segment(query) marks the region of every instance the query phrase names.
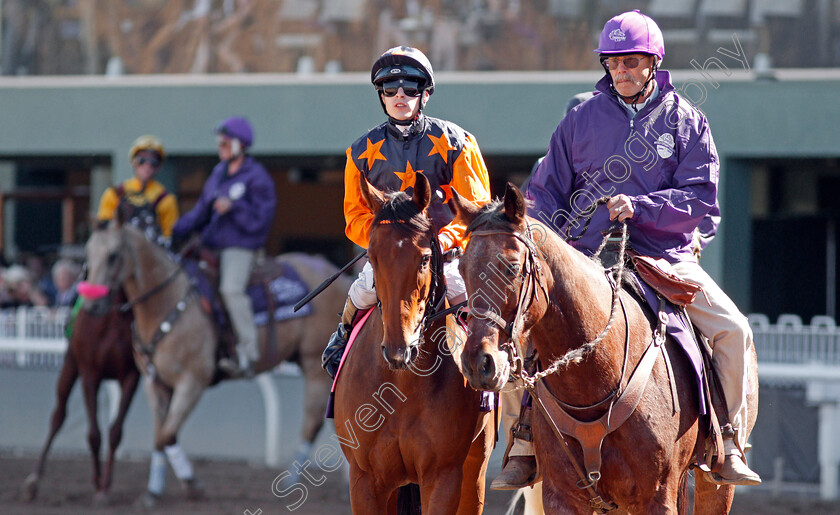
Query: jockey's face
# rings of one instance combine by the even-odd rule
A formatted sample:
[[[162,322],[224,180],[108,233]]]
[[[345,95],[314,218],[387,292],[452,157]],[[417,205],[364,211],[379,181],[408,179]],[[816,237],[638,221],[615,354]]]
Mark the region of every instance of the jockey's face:
[[[395,95],[389,97],[383,94],[380,94],[385,106],[387,112],[390,117],[397,120],[406,121],[413,119],[419,111],[421,105],[421,101],[425,102],[430,94],[426,90],[419,96],[412,97],[407,95],[401,86]]]
[[[604,65],[607,65],[616,91],[623,97],[632,97],[641,91],[644,85],[652,73],[653,57],[645,54],[631,54],[622,56],[610,57]],[[649,87],[650,91],[645,92],[639,99],[638,102],[644,101],[652,90],[652,83]],[[635,65],[635,67],[629,67],[629,65]]]
[[[142,150],[136,153],[132,161],[135,177],[143,183],[147,183],[153,178],[160,167],[162,161],[160,157],[156,152],[144,150]]]

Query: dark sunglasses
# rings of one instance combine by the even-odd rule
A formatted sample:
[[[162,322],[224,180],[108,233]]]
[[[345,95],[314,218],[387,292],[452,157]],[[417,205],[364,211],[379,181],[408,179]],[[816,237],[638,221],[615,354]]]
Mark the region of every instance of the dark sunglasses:
[[[157,159],[158,158],[141,156],[136,158],[135,157],[135,162],[138,166],[141,165],[148,164],[155,168],[159,167],[161,163],[161,160]]]
[[[400,80],[387,81],[382,84],[382,94],[387,97],[391,97],[395,96],[400,88],[402,88],[406,96],[411,97],[417,97],[421,95],[422,91],[418,82],[400,79]]]
[[[622,59],[602,57],[600,61],[602,65],[610,70],[617,70],[619,66],[622,62],[627,69],[634,69],[638,67],[642,60],[648,56],[639,57],[633,56]]]

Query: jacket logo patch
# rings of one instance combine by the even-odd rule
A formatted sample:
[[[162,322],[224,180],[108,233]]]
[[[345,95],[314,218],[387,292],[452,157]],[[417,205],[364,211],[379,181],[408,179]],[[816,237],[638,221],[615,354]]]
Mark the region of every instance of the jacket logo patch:
[[[667,133],[660,135],[656,142],[656,149],[658,154],[661,158],[666,159],[672,156],[674,152],[675,148],[675,142],[673,137],[670,133]]]
[[[626,34],[619,28],[617,28],[610,32],[608,37],[614,42],[618,42],[626,40]]]
[[[229,198],[232,200],[237,200],[241,198],[245,194],[246,188],[245,184],[241,182],[237,182],[232,184],[229,190]]]

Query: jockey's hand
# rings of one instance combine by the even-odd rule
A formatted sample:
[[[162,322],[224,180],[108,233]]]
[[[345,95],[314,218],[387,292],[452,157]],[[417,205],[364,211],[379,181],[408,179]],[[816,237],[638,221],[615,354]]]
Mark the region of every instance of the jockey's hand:
[[[229,198],[225,197],[218,197],[214,202],[213,206],[217,213],[221,215],[226,213],[230,210],[232,206],[232,202]]]
[[[626,195],[620,194],[610,198],[607,202],[606,205],[609,210],[609,216],[610,220],[616,220],[619,222],[623,222],[633,217],[634,213],[635,213],[631,199]]]
[[[449,235],[440,232],[438,237],[441,250],[444,253],[453,247],[453,242]]]

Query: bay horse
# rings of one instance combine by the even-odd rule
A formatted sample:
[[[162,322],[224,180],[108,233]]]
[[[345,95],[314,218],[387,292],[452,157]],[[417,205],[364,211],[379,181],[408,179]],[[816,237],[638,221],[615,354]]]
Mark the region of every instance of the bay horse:
[[[529,391],[538,393],[533,406],[544,416],[532,416],[535,449],[543,478],[543,498],[546,512],[577,514],[607,511],[614,502],[622,513],[683,513],[687,508],[687,476],[694,459],[695,444],[706,436],[698,421],[698,388],[688,359],[669,336],[664,344],[673,364],[676,400],[664,360],[653,355],[652,373],[645,386],[630,388],[628,378],[655,337],[661,345],[661,324],[655,333],[639,302],[624,289],[615,291],[600,264],[585,256],[527,214],[526,201],[518,188],[509,182],[503,199],[478,209],[452,192],[458,218],[468,226],[469,243],[459,265],[470,297],[468,335],[462,355],[462,370],[472,386],[499,391],[518,362],[510,357],[523,356],[520,344],[529,338],[545,366],[580,350],[579,355],[557,370],[536,381]],[[734,486],[719,487],[701,479],[704,472],[696,471],[694,513],[728,513],[734,494]],[[757,412],[757,367],[753,348],[749,363],[748,432],[753,429]],[[553,405],[572,412],[575,419],[595,424],[585,428],[578,424],[573,435],[560,438],[550,424],[564,424]],[[638,395],[635,409],[618,408],[623,392],[632,390]],[[628,415],[624,423],[612,421],[613,411]],[[583,473],[581,463],[589,473],[593,462],[600,462],[595,475]],[[594,426],[599,432],[593,446],[591,438]],[[579,439],[590,444],[584,454]],[[543,414],[551,412],[553,423]]]
[[[418,173],[412,197],[405,192],[385,194],[368,184],[363,175],[360,179],[362,198],[374,215],[369,241],[368,256],[373,268],[379,306],[373,308],[344,359],[335,386],[335,423],[337,436],[350,466],[350,496],[354,514],[392,514],[405,505],[400,498],[406,484],[419,485],[422,513],[481,514],[484,505],[485,473],[495,434],[492,414],[480,411],[481,393],[467,386],[451,352],[459,353],[464,333],[452,316],[434,316],[441,311],[445,296],[442,258],[435,228],[426,214],[432,193],[427,179]]]
[[[178,432],[204,391],[218,376],[216,357],[219,335],[210,315],[204,310],[187,273],[165,249],[146,239],[142,231],[124,221],[120,212],[107,226],[94,230],[86,245],[88,279],[85,290],[97,293],[85,299],[84,308],[102,312],[112,303],[109,293],[123,287],[135,317],[134,336],[137,364],[146,377],[144,384],[153,414],[155,431],[154,446],[150,468],[150,488],[139,501],[148,508],[154,507],[163,488],[167,458],[190,497],[201,496],[201,491],[193,477],[193,468],[186,455],[177,443]],[[259,327],[258,338],[261,358],[254,368],[257,374],[270,370],[283,361],[294,361],[300,366],[305,381],[304,420],[300,454],[308,452],[324,421],[323,416],[331,384],[330,379],[320,368],[320,356],[324,343],[328,340],[336,314],[341,312],[345,298],[339,287],[350,288],[350,277],[340,276],[337,280],[339,286],[323,293],[313,300],[312,314]],[[311,291],[338,269],[322,257],[293,253],[274,257],[278,265],[289,264]]]
[[[88,418],[88,442],[92,456],[93,472],[92,479],[95,492],[94,502],[105,503],[111,486],[115,453],[122,439],[122,426],[138,385],[140,374],[132,356],[131,333],[132,314],[115,308],[102,315],[95,315],[81,309],[73,322],[73,328],[56,388],[56,403],[51,416],[49,432],[34,471],[27,477],[22,488],[23,500],[30,501],[37,497],[38,483],[44,473],[46,461],[53,440],[65,421],[68,398],[77,379],[81,378],[85,406]],[[101,468],[100,454],[101,436],[97,419],[98,393],[102,380],[116,379],[120,386],[120,402],[109,431],[108,454],[103,474]]]

